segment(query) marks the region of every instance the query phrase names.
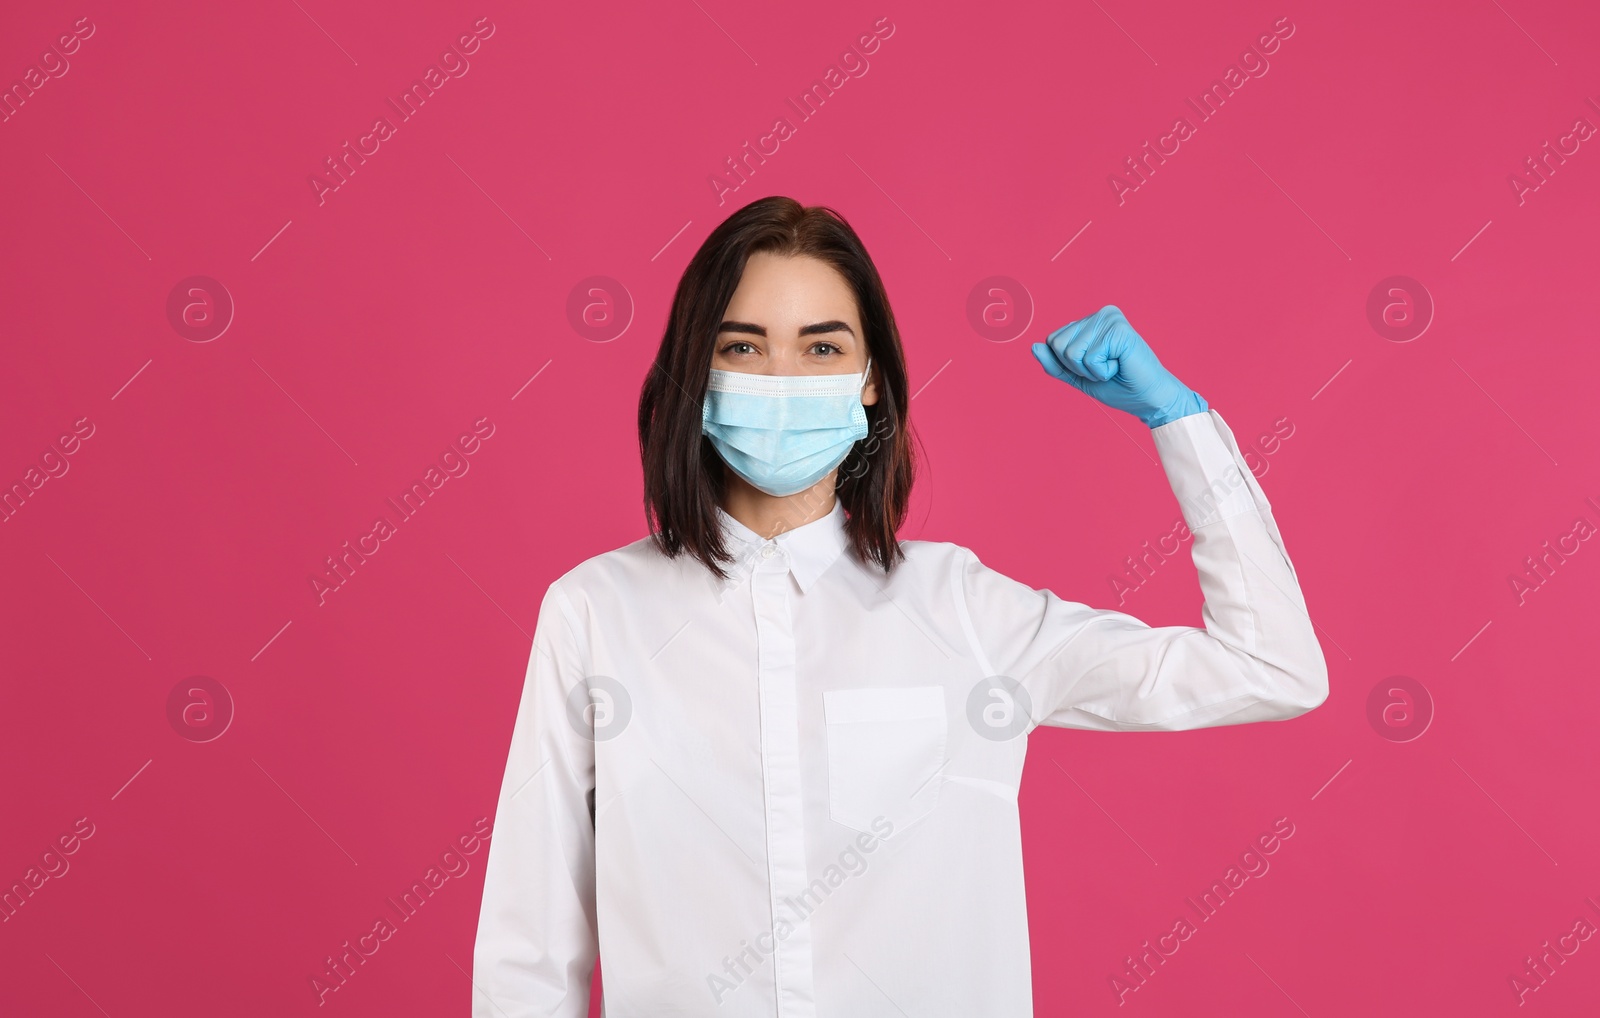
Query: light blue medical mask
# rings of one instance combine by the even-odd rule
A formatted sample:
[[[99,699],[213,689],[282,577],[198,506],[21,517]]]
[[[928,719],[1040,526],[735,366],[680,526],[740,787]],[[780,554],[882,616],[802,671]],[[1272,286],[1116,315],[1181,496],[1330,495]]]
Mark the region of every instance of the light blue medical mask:
[[[791,495],[811,487],[842,462],[856,441],[868,435],[868,423],[861,397],[870,369],[870,355],[865,370],[858,373],[817,375],[766,375],[712,369],[702,415],[704,431],[728,467],[755,487],[773,496]]]

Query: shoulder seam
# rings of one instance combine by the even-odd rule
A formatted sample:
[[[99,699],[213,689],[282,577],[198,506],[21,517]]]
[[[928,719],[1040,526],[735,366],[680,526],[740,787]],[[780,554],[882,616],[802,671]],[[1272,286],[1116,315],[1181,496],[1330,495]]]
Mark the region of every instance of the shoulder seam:
[[[549,584],[548,590],[555,597],[566,628],[570,645],[578,658],[585,661],[585,675],[591,672],[583,652],[584,644],[579,637],[580,625],[576,610],[561,583],[561,577]]]
[[[963,579],[964,570],[969,562],[978,562],[976,555],[970,549],[947,542],[939,542],[951,545],[959,550],[956,567],[951,572],[951,594],[957,614],[967,641],[986,677],[995,675],[994,669],[978,639],[966,603]]]

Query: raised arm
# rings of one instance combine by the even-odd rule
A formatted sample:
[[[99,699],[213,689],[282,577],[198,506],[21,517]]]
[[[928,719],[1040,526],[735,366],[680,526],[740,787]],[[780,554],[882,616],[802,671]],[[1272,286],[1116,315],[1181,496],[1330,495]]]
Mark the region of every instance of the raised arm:
[[[585,1018],[589,1012],[591,979],[597,954],[592,796],[595,782],[593,742],[569,721],[568,697],[585,679],[562,592],[552,583],[541,605],[499,798],[488,860],[473,962],[472,1018]]]
[[[989,667],[1022,683],[1035,724],[1098,730],[1175,730],[1293,718],[1323,703],[1328,693],[1327,669],[1295,574],[1264,495],[1246,466],[1230,431],[1214,409],[1177,419],[1152,431],[1161,460],[1193,538],[1192,554],[1204,596],[1201,627],[1153,627],[1128,614],[1064,600],[1049,590],[1037,590],[990,569],[969,552],[961,578],[966,608]]]
[[[1328,693],[1327,669],[1299,584],[1266,498],[1222,417],[1164,368],[1115,306],[1108,307],[1056,331],[1032,350],[1047,372],[1107,405],[1134,414],[1148,426],[1193,541],[1192,554],[1204,595],[1202,626],[1153,627],[1128,614],[1063,600],[1051,591],[1031,588],[989,568],[968,551],[962,570],[960,595],[977,653],[987,671],[1019,681],[1030,701],[1026,706],[1034,724],[1102,730],[1176,730],[1295,717],[1323,703]]]

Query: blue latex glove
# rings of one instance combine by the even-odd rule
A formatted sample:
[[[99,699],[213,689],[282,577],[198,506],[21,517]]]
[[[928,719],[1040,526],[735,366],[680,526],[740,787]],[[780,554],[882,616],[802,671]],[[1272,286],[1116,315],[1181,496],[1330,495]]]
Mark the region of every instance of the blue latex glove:
[[[1032,344],[1032,353],[1050,375],[1068,383],[1107,406],[1131,413],[1152,429],[1179,418],[1208,410],[1207,402],[1166,369],[1116,306],[1108,305],[1095,313],[1054,330],[1045,342]]]

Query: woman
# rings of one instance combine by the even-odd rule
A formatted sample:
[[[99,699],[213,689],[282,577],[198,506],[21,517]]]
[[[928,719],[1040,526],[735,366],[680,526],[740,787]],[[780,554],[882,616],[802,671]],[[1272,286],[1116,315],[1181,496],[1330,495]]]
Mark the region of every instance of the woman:
[[[684,273],[638,412],[649,537],[583,562],[548,586],[540,612],[500,797],[475,952],[474,1018],[587,1015],[593,964],[602,955],[606,1016],[712,1015],[848,1018],[893,1015],[1019,1018],[1033,1014],[1017,796],[1028,732],[1039,725],[1098,730],[1175,730],[1295,717],[1323,703],[1326,666],[1267,501],[1220,416],[1164,369],[1114,306],[1057,330],[1032,350],[1048,374],[1147,424],[1190,532],[1204,599],[1204,627],[1151,627],[1128,615],[1064,600],[993,571],[957,543],[897,540],[913,480],[908,383],[897,327],[878,273],[853,230],[831,210],[773,196],[746,205],[711,233]]]

